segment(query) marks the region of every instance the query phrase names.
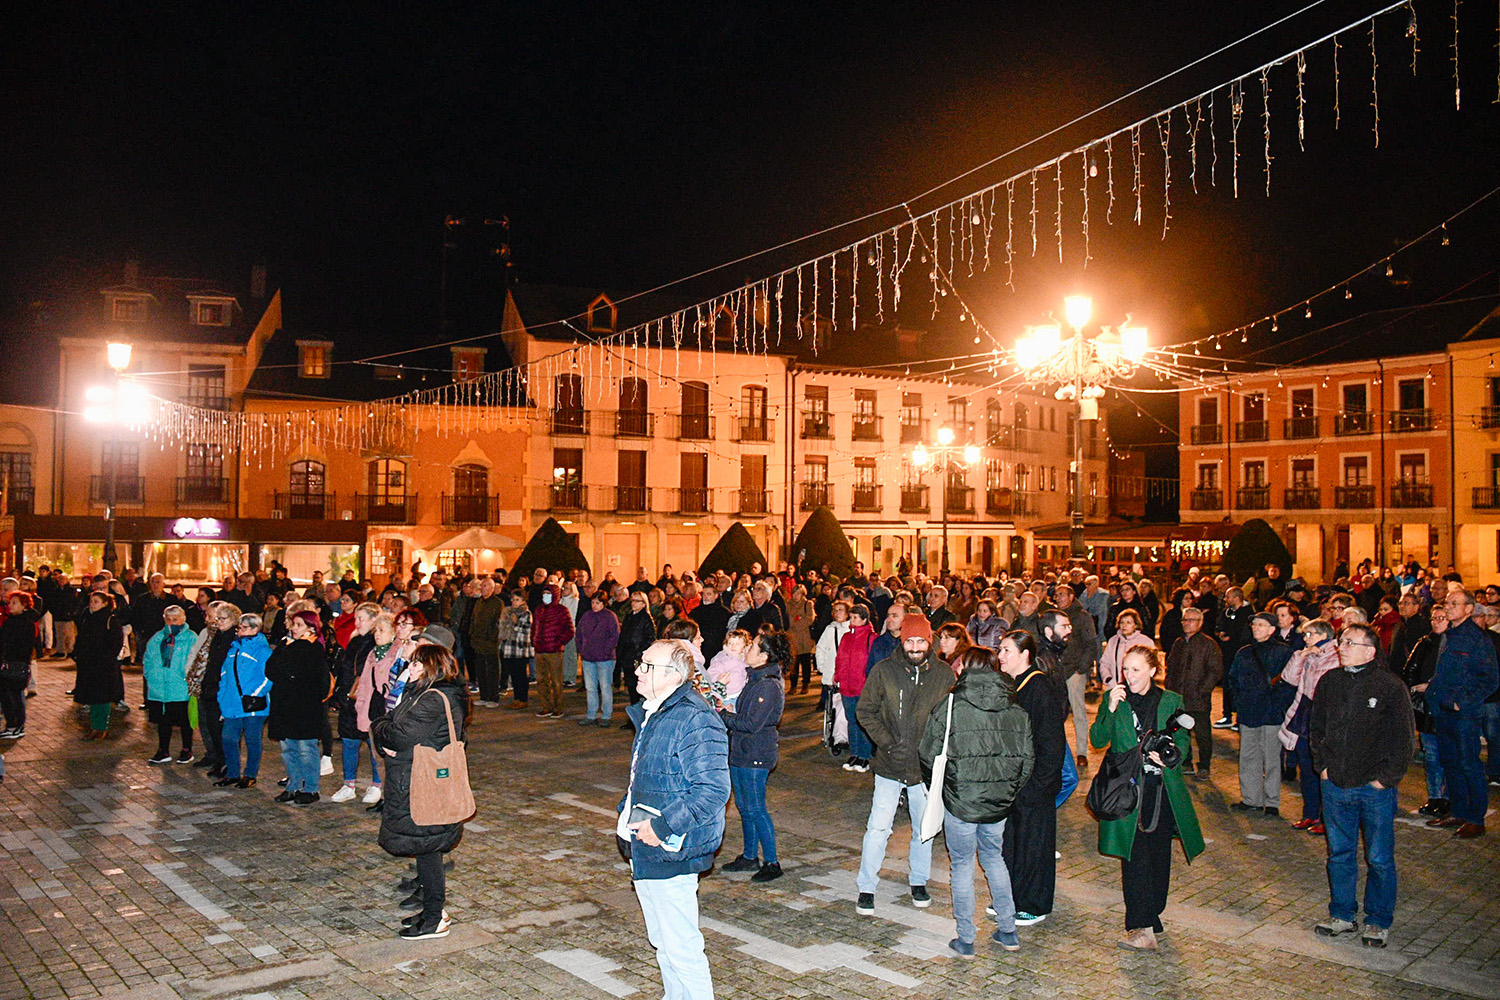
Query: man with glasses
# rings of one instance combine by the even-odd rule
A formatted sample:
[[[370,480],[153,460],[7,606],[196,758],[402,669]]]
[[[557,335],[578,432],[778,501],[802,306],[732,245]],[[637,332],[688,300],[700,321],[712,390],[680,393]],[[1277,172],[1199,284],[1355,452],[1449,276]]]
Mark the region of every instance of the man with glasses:
[[[1196,771],[1190,771],[1190,755],[1185,755],[1181,766],[1184,774],[1194,773],[1198,778],[1209,778],[1213,749],[1213,730],[1210,723],[1213,691],[1223,678],[1224,666],[1218,643],[1202,632],[1205,619],[1204,613],[1196,607],[1187,607],[1181,613],[1182,637],[1175,640],[1168,654],[1165,688],[1180,693],[1183,699],[1184,709],[1196,721],[1193,730],[1198,756]]]
[[[717,712],[708,706],[691,682],[696,671],[695,649],[684,640],[661,640],[648,645],[636,666],[637,688],[643,700],[626,708],[635,728],[628,792],[622,801],[616,833],[630,861],[635,890],[662,975],[665,997],[704,1000],[713,997],[713,984],[698,921],[698,874],[709,869],[722,839],[730,789],[727,731]]]
[[[1319,682],[1312,706],[1308,730],[1313,764],[1321,779],[1322,808],[1328,843],[1327,869],[1331,893],[1329,918],[1314,926],[1318,935],[1331,937],[1357,931],[1358,849],[1363,836],[1367,868],[1362,943],[1368,947],[1385,948],[1396,902],[1396,871],[1394,859],[1394,824],[1398,785],[1414,753],[1414,720],[1409,693],[1403,681],[1386,667],[1377,632],[1365,623],[1344,627],[1337,642],[1341,669],[1332,671]]]
[[[1495,647],[1486,633],[1472,618],[1475,605],[1473,597],[1461,588],[1449,591],[1444,601],[1450,624],[1443,637],[1434,674],[1423,690],[1427,708],[1434,719],[1439,753],[1449,791],[1450,815],[1429,820],[1428,827],[1453,827],[1456,838],[1469,839],[1484,835],[1489,792],[1480,756],[1480,722],[1484,703],[1500,683]]]

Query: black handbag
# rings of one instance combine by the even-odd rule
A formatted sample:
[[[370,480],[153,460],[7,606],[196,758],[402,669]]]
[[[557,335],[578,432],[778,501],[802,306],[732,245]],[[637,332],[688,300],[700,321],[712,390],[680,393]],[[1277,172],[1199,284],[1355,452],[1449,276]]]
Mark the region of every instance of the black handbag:
[[[268,706],[268,697],[259,693],[269,681],[264,681],[254,694],[246,695],[243,691],[238,674],[236,655],[236,663],[232,666],[236,687],[240,695],[242,710],[249,714],[265,711]]]
[[[1097,820],[1114,820],[1123,818],[1136,811],[1140,803],[1140,779],[1142,758],[1140,744],[1128,750],[1108,752],[1095,775],[1086,797],[1086,806]]]

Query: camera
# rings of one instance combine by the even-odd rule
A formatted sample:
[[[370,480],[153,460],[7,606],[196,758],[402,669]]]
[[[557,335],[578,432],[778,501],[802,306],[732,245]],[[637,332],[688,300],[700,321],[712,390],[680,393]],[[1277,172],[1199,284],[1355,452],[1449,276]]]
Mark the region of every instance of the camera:
[[[1147,756],[1154,752],[1159,756],[1165,768],[1176,767],[1181,761],[1181,754],[1175,742],[1174,735],[1180,730],[1192,730],[1195,724],[1194,718],[1185,713],[1180,713],[1169,720],[1165,729],[1148,731],[1141,740],[1142,767],[1156,769]]]

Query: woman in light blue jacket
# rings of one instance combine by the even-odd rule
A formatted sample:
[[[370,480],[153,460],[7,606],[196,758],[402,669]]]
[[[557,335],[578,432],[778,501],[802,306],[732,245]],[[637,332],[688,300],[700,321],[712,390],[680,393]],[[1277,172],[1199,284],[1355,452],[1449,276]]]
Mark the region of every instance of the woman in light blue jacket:
[[[261,616],[247,614],[240,617],[237,627],[237,635],[225,657],[218,692],[225,766],[225,776],[214,783],[218,786],[253,787],[256,783],[262,750],[262,733],[269,711],[270,684],[265,677],[265,665],[273,650],[262,632]],[[242,775],[240,751],[242,738],[248,753]],[[264,699],[264,705],[252,700],[246,708],[247,699]]]
[[[149,699],[147,703],[149,720],[157,726],[158,750],[148,763],[155,765],[170,765],[174,760],[170,753],[171,734],[174,727],[181,731],[182,748],[175,761],[180,764],[193,763],[193,733],[189,718],[189,694],[187,678],[197,634],[186,627],[186,613],[180,606],[170,605],[163,612],[165,627],[150,638],[142,659],[145,684]]]

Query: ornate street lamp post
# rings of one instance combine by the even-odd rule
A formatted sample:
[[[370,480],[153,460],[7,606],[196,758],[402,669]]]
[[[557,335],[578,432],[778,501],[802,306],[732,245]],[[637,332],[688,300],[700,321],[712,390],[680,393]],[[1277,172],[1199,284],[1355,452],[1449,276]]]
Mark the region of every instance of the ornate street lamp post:
[[[980,460],[980,449],[973,444],[955,445],[955,433],[951,427],[943,426],[938,429],[935,442],[931,447],[919,444],[912,450],[911,459],[913,467],[924,470],[929,468],[941,470],[943,487],[941,497],[942,525],[941,573],[946,574],[950,567],[948,538],[949,484],[950,476],[955,470],[965,472]]]
[[[111,449],[109,474],[106,479],[105,535],[102,557],[103,567],[114,574],[117,562],[114,545],[118,483],[119,451],[118,429],[122,420],[127,418],[125,386],[120,377],[131,361],[132,344],[120,342],[109,342],[106,347],[107,361],[115,375],[114,385],[93,387],[86,391],[84,417],[89,423],[109,424]]]

